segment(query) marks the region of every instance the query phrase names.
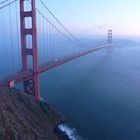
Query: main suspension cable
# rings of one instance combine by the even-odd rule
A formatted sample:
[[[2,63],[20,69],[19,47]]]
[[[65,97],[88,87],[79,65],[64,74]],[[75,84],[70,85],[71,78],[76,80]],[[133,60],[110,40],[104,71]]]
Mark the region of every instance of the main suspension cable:
[[[18,0],[15,0],[7,4],[5,4],[5,5],[0,7],[0,10],[16,2]],[[5,0],[7,1],[3,2],[5,1],[1,2],[2,5],[4,3],[9,0]]]
[[[40,0],[41,3],[45,8],[52,16],[60,25],[61,26],[63,26],[62,27],[74,40],[78,43],[83,46],[88,46],[86,44],[82,42],[73,35],[64,25],[65,24],[62,24],[62,23],[51,11],[45,4],[42,0]]]

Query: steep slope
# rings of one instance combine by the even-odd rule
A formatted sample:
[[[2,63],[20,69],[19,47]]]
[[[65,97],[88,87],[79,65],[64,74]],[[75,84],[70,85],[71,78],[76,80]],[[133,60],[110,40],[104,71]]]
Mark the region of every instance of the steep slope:
[[[4,88],[0,89],[0,140],[58,140],[59,138],[55,135],[53,131],[56,126],[64,121],[63,117],[58,113],[51,108],[47,103],[43,102],[36,102],[33,97],[34,96],[28,96],[21,93],[16,89],[15,89]]]

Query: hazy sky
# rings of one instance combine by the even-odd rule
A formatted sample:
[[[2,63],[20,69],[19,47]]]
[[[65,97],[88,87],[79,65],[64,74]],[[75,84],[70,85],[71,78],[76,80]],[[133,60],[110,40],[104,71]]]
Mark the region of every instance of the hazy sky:
[[[104,32],[108,29],[113,29],[113,33],[117,35],[138,36],[140,35],[140,0],[43,0],[46,4],[57,17],[71,30],[76,33],[85,34],[90,34],[88,35],[95,34],[104,34]]]
[[[47,6],[62,23],[71,31],[76,34],[81,35],[87,36],[88,35],[105,35],[108,29],[112,29],[114,35],[131,36],[140,36],[140,0],[42,0]],[[6,8],[4,12],[6,22],[4,23],[10,23],[10,19],[8,16],[10,15],[7,9]],[[12,6],[11,4],[10,12],[12,16],[12,12],[14,13],[15,7],[14,3]],[[15,16],[13,13],[13,17],[11,17],[11,20],[15,21],[16,14]],[[38,6],[40,0],[36,0]],[[2,12],[1,10],[0,16],[2,16]],[[17,5],[19,6],[19,4],[17,1]],[[16,11],[19,12],[19,9]],[[2,1],[4,0],[0,0],[0,2]],[[7,15],[6,13],[5,11],[7,11]],[[9,30],[8,27],[7,30]]]

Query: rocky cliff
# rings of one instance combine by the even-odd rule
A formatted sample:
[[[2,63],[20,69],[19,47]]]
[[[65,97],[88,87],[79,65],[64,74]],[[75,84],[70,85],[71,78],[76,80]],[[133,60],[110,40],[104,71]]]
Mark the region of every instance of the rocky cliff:
[[[44,101],[40,102],[35,101],[33,96],[25,95],[16,89],[3,88],[1,89],[0,90],[0,140],[61,140],[55,134],[53,130],[56,126],[64,121],[63,117],[53,109],[45,102]]]

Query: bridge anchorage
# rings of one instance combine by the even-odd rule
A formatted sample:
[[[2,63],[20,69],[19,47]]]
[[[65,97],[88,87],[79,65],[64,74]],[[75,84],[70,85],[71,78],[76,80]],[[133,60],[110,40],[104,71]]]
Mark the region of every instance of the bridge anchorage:
[[[41,100],[40,92],[40,88],[39,75],[42,73],[52,69],[60,65],[64,64],[68,62],[76,59],[82,56],[86,55],[95,51],[97,51],[107,47],[110,47],[112,44],[112,30],[108,30],[108,34],[107,43],[106,45],[98,46],[99,47],[87,48],[86,46],[85,50],[83,50],[77,53],[62,57],[56,59],[46,63],[39,65],[38,60],[38,47],[37,36],[36,17],[36,10],[37,12],[36,4],[36,0],[31,0],[30,5],[31,3],[31,10],[29,11],[25,10],[25,1],[28,1],[26,0],[20,0],[20,24],[21,40],[21,44],[22,64],[22,70],[18,72],[12,74],[8,76],[1,80],[0,78],[0,88],[3,87],[7,86],[11,88],[15,86],[15,84],[17,84],[23,82],[24,93],[29,94],[34,95],[36,100],[39,101]],[[73,39],[79,43],[81,43],[82,48],[84,44],[77,40],[76,37],[63,26],[63,24],[58,21],[58,22],[64,29]],[[31,42],[32,42],[31,46],[29,48],[27,41],[27,36],[30,36],[32,40]],[[26,24],[26,19],[29,19],[30,17],[31,21],[31,27],[29,28]],[[31,56],[32,58],[32,67],[31,69],[29,65],[29,61],[28,57]],[[57,29],[57,31],[61,31],[59,29],[55,28],[57,27],[51,23],[55,29]],[[57,20],[58,20],[56,17],[54,18]],[[52,14],[50,11],[49,12]]]

